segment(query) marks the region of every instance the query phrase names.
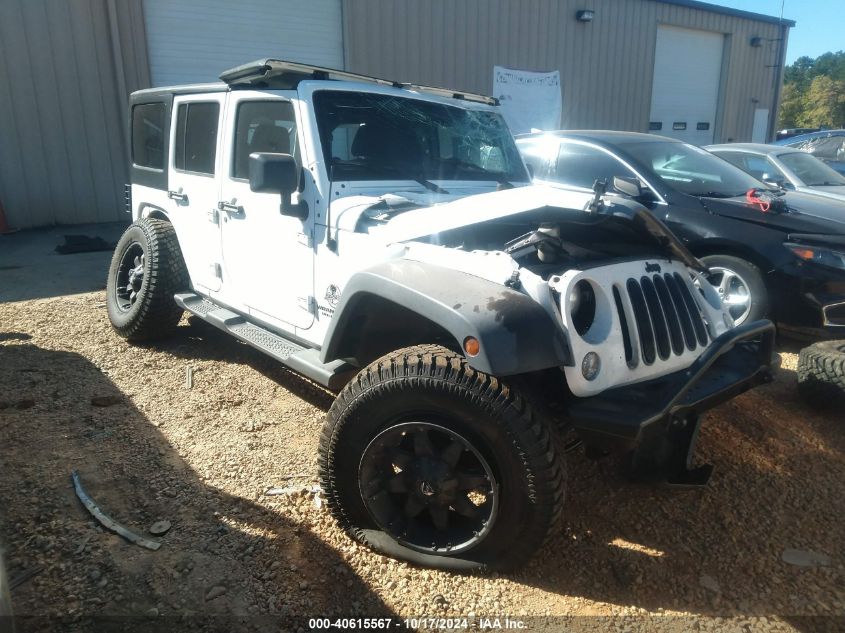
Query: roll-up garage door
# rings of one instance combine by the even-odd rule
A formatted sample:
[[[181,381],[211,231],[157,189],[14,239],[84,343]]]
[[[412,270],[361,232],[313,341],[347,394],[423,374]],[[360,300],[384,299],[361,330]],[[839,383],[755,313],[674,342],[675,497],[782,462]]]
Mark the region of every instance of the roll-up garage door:
[[[341,0],[238,0],[143,0],[152,82],[156,86],[215,81],[223,70],[260,58],[269,57],[343,69]]]
[[[713,143],[720,86],[724,37],[721,33],[658,25],[649,131],[653,133],[673,137],[698,145]]]

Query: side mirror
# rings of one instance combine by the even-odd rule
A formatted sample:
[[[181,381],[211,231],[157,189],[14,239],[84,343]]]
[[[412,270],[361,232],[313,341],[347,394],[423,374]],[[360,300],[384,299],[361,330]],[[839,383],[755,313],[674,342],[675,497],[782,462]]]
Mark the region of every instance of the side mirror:
[[[294,158],[288,154],[257,152],[249,155],[249,175],[250,189],[255,192],[276,193],[281,195],[280,213],[284,215],[296,217],[304,221],[308,216],[308,205],[303,201],[296,204],[291,204],[291,196],[297,189],[299,181],[299,168]]]
[[[765,183],[775,186],[781,189],[786,189],[786,180],[782,176],[778,174],[774,174],[766,172],[762,174],[761,180]]]
[[[640,180],[635,177],[626,177],[614,176],[613,181],[613,187],[619,192],[640,202],[651,202],[655,200],[653,193],[648,187],[644,187]]]

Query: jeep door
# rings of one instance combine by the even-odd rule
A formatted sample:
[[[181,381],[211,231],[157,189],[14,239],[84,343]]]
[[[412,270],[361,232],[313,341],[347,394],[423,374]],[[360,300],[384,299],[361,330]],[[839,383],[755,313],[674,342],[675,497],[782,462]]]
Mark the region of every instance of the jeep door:
[[[224,301],[266,323],[288,331],[309,328],[313,322],[313,279],[312,214],[304,220],[280,214],[281,195],[251,192],[249,180],[249,155],[258,152],[291,154],[301,168],[301,146],[296,117],[295,92],[238,90],[230,93],[227,108],[220,205],[224,275]],[[293,194],[294,198],[305,197],[305,192],[299,191]]]
[[[194,288],[202,293],[210,294],[220,289],[222,280],[220,230],[216,220],[216,209],[219,198],[219,182],[216,177],[218,170],[218,131],[221,126],[224,108],[225,93],[176,96],[173,102],[169,164],[168,193],[169,202],[168,215],[176,230],[181,248]]]

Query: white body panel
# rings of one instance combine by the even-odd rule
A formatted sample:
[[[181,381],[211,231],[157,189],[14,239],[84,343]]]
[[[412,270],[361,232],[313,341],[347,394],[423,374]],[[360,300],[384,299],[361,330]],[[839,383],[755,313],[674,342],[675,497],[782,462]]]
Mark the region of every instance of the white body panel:
[[[242,102],[286,101],[296,106],[296,91],[250,91],[230,93],[223,135],[225,139],[220,174],[221,184],[221,201],[237,208],[234,212],[225,207],[219,211],[222,239],[224,282],[220,298],[225,303],[260,320],[286,329],[310,327],[313,321],[311,306],[314,261],[312,244],[313,216],[304,220],[280,214],[281,197],[277,194],[251,192],[248,180],[234,177],[232,169],[234,162],[234,138],[238,106]],[[312,198],[313,183],[307,182],[303,198]]]
[[[176,169],[172,151],[168,161],[170,195],[176,194],[186,196],[184,200],[169,199],[166,209],[179,237],[190,235],[192,239],[180,239],[180,246],[193,283],[200,290],[215,292],[221,288],[220,264],[222,260],[219,226],[214,222],[214,214],[219,198],[219,180],[213,175],[200,174]],[[170,133],[170,147],[174,147],[174,140],[177,132],[176,117],[180,103],[213,102],[219,104],[218,131],[222,127],[225,105],[225,94],[179,96],[174,99]],[[222,139],[218,133],[215,171],[219,174]]]

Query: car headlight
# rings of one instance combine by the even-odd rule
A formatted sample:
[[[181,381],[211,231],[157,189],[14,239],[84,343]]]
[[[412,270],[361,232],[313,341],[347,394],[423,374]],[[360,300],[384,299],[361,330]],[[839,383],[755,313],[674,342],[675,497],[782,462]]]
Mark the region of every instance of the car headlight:
[[[822,247],[791,243],[786,243],[783,245],[801,260],[833,268],[841,269],[845,269],[845,253],[828,248]]]

